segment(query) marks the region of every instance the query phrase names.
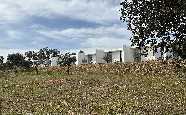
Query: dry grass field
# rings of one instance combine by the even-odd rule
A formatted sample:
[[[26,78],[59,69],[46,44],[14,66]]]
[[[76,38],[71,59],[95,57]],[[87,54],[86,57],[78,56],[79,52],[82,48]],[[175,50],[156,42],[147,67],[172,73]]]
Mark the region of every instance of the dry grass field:
[[[27,72],[13,74],[9,73],[5,74],[1,73],[0,76],[0,112],[3,114],[42,114],[46,113],[57,114],[70,114],[68,115],[85,114],[85,115],[92,114],[96,115],[105,114],[172,114],[186,114],[186,81],[185,77],[180,77],[180,75],[172,74],[144,74],[146,75],[127,73],[122,75],[116,74],[104,74],[100,72],[96,73],[79,74],[67,75],[57,71],[51,72],[46,72],[40,72],[39,76],[34,73],[25,73]]]

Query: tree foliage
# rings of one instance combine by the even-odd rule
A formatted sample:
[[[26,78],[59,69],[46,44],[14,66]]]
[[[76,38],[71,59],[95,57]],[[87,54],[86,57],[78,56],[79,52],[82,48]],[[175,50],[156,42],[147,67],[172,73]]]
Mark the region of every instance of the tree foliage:
[[[158,48],[160,48],[162,53],[164,53],[168,51],[172,51],[176,52],[179,56],[185,59],[186,59],[186,6],[186,0],[124,0],[121,4],[122,6],[121,11],[122,17],[121,15],[121,20],[128,23],[128,28],[132,33],[133,37],[131,38],[132,44],[133,46],[137,46],[139,49],[143,48],[147,45],[153,46],[155,51]]]
[[[0,68],[12,69],[21,68],[28,69],[32,67],[33,67],[37,70],[36,71],[38,75],[38,66],[43,64],[48,66],[51,64],[49,63],[48,63],[52,57],[57,57],[59,58],[58,63],[61,66],[68,66],[68,73],[69,75],[69,71],[71,64],[75,64],[76,60],[76,54],[74,53],[67,53],[63,55],[64,54],[60,54],[60,51],[57,49],[50,49],[47,47],[45,48],[43,48],[38,51],[31,51],[25,52],[25,56],[19,53],[13,54],[9,54],[7,58],[7,62],[5,64],[1,64],[2,63],[4,58],[1,55],[0,57]]]
[[[89,54],[87,55],[88,57],[88,63],[91,64],[93,63],[93,56]]]
[[[3,64],[4,58],[3,56],[0,56],[0,64]]]
[[[111,63],[112,61],[112,56],[111,52],[108,52],[108,54],[107,52],[103,58],[107,63]]]
[[[60,51],[56,49],[50,49],[47,47],[45,48],[43,48],[38,51],[39,52],[31,51],[25,52],[25,55],[29,60],[36,61],[35,64],[37,65],[44,64],[44,62],[49,61],[50,58],[53,57],[59,57]]]
[[[76,64],[74,63],[78,60],[76,60],[76,56],[75,55],[77,54],[73,53],[67,53],[65,54],[60,56],[58,63],[60,66],[67,66],[68,67],[67,71],[68,75],[70,71],[70,67],[72,64]]]
[[[33,63],[24,59],[26,58],[22,55],[18,53],[14,54],[9,54],[7,58],[7,62],[6,62],[10,68],[17,67],[23,68],[27,69],[31,67],[32,64]]]
[[[75,64],[76,60],[77,62],[75,55],[75,53],[67,53],[65,54],[60,56],[59,61],[58,63],[62,66],[68,66],[72,64]]]
[[[32,51],[25,52],[25,56],[29,59],[27,60],[31,60],[33,62],[34,66],[35,69],[37,74],[39,73],[38,69],[38,65],[44,64],[45,66],[49,66],[51,62],[50,59],[52,57],[59,57],[60,51],[59,51],[56,49],[50,49],[47,47],[40,49],[38,52]]]

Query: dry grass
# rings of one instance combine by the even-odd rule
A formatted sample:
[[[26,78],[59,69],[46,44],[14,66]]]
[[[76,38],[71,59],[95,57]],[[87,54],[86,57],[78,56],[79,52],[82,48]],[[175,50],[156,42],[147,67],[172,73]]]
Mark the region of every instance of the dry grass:
[[[96,72],[91,71],[87,69],[89,71],[84,70],[83,72],[80,67],[81,72],[68,76],[61,73],[61,71],[57,72],[48,71],[45,73],[40,73],[40,75],[35,75],[31,73],[26,73],[12,74],[6,77],[0,77],[0,82],[1,112],[7,114],[7,113],[12,114],[23,113],[21,114],[30,113],[36,114],[51,113],[76,114],[158,114],[186,114],[186,79],[177,75],[176,72],[178,70],[173,70],[172,74],[165,72],[170,70],[161,69],[160,73],[155,72],[153,73],[150,72],[145,75],[139,72],[139,74],[130,72],[139,70],[131,70],[133,65],[126,65],[132,67],[128,70],[125,71],[128,73],[120,74],[113,72],[110,74],[103,74],[101,70]],[[117,67],[117,69],[112,71],[118,70],[121,71],[120,67],[125,65],[109,65],[109,66],[113,67]],[[164,68],[171,68],[175,66],[171,66],[164,66]],[[140,63],[138,67],[136,64],[134,68],[140,67]],[[150,64],[154,67],[159,65]],[[102,68],[108,65],[101,65]],[[184,74],[183,70],[180,74]],[[143,70],[145,74],[145,70]]]
[[[70,70],[72,75],[84,75],[95,74],[114,75],[124,76],[130,74],[140,76],[148,75],[157,76],[162,76],[167,75],[171,76],[171,75],[175,76],[180,75],[178,76],[186,78],[186,74],[185,76],[186,70],[186,61],[180,62],[179,63],[175,61],[168,61],[164,62],[158,61],[151,61],[149,62],[136,63],[120,64],[92,64],[76,66],[72,66]],[[66,73],[67,68],[63,67],[52,67],[54,68],[49,68],[45,71],[52,72],[61,72]]]

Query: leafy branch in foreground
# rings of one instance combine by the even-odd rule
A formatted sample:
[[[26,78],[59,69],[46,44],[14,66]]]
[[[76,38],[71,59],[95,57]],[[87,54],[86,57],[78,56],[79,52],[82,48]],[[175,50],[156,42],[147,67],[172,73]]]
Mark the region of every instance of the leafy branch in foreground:
[[[124,0],[121,4],[122,8],[121,9],[121,20],[128,23],[128,28],[132,33],[133,37],[131,38],[132,44],[133,46],[137,46],[140,50],[148,45],[149,45],[154,48],[155,52],[158,47],[161,51],[161,55],[162,55],[168,51],[173,52],[179,56],[184,59],[186,59],[186,51],[185,53],[186,47],[186,0]]]

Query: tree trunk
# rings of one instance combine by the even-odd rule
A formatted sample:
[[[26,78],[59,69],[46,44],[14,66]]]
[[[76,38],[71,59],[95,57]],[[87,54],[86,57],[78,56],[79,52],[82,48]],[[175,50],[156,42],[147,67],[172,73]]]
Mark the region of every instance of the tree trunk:
[[[161,50],[161,61],[164,61],[164,47],[162,47]]]
[[[120,51],[120,63],[122,63],[122,51]]]
[[[37,66],[35,66],[36,74],[38,75],[39,74]]]
[[[70,73],[70,66],[68,65],[67,72],[68,76]]]

